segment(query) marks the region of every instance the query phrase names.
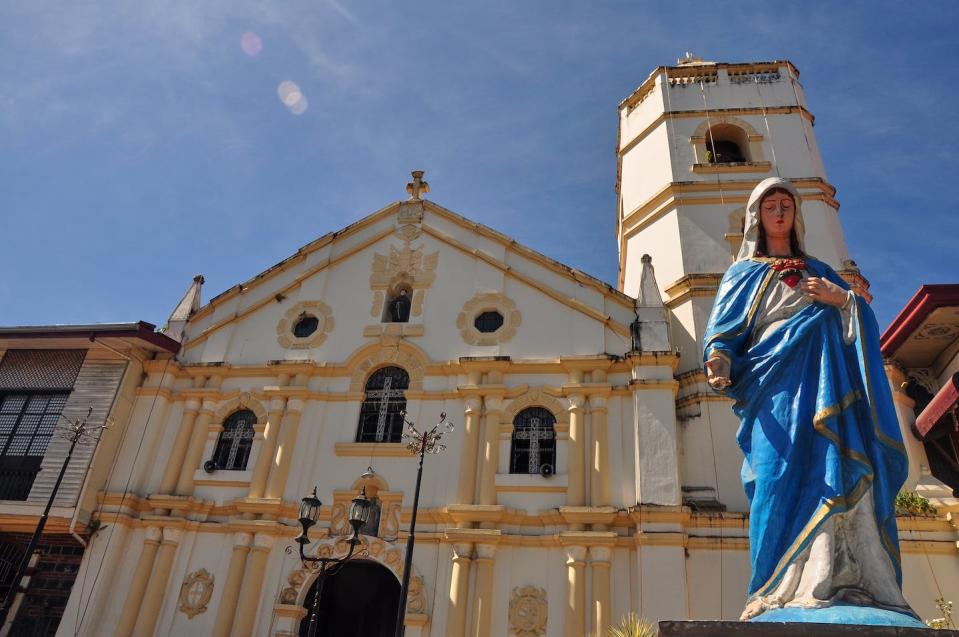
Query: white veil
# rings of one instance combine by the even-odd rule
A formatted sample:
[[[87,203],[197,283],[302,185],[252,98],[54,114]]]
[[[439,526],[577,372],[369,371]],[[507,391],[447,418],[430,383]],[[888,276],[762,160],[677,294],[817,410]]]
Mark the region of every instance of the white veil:
[[[736,260],[740,261],[755,256],[761,223],[759,210],[761,200],[766,193],[776,187],[785,190],[791,194],[795,202],[794,231],[801,250],[805,252],[804,236],[805,230],[801,209],[801,200],[798,192],[791,182],[781,177],[770,177],[760,182],[753,190],[748,201],[746,213],[743,240]]]

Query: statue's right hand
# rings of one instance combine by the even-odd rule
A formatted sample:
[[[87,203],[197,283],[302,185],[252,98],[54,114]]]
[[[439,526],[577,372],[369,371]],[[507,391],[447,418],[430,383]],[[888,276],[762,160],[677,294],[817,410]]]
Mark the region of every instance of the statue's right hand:
[[[705,362],[708,383],[714,390],[722,390],[731,385],[732,381],[729,377],[730,371],[728,362],[724,359],[718,357],[714,357]]]

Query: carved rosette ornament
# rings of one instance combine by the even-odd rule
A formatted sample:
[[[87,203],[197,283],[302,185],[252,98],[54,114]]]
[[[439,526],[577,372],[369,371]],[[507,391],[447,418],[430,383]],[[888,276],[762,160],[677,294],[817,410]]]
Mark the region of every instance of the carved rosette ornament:
[[[522,316],[514,301],[502,293],[496,292],[485,292],[476,295],[465,303],[457,318],[456,325],[460,329],[462,337],[468,344],[484,346],[506,343],[513,338],[522,322]],[[497,312],[503,317],[502,325],[493,332],[480,332],[475,323],[478,316],[485,312]]]
[[[330,307],[320,300],[298,302],[288,310],[278,324],[276,329],[278,342],[282,347],[290,349],[305,349],[319,346],[325,341],[328,334],[333,330],[334,321]],[[316,319],[315,329],[306,336],[301,337],[295,336],[294,329],[297,323],[306,319]]]
[[[545,635],[548,615],[548,604],[545,590],[534,586],[527,586],[523,587],[514,587],[509,608],[509,616],[510,634],[520,637],[540,637]]]
[[[179,598],[179,610],[185,614],[191,619],[207,610],[213,591],[215,577],[203,568],[187,575],[181,587]]]

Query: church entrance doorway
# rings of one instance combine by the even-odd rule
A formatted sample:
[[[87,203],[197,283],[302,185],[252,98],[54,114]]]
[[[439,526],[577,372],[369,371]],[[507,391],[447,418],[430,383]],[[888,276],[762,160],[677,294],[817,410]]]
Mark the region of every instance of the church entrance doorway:
[[[385,567],[375,562],[360,560],[355,560],[346,563],[335,575],[327,578],[319,605],[317,637],[391,637],[394,633],[394,628],[399,600],[400,585],[393,573]],[[302,621],[299,633],[301,637],[307,637],[316,588],[315,581],[307,596],[304,604],[308,612]]]

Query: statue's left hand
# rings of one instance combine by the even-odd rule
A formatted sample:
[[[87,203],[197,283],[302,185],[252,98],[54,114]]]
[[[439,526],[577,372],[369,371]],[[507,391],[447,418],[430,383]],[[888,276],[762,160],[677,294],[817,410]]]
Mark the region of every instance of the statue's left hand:
[[[841,307],[847,302],[848,298],[847,292],[838,285],[826,279],[818,277],[810,277],[803,281],[800,287],[801,291],[812,301],[834,306]]]

